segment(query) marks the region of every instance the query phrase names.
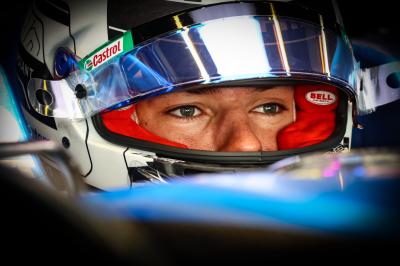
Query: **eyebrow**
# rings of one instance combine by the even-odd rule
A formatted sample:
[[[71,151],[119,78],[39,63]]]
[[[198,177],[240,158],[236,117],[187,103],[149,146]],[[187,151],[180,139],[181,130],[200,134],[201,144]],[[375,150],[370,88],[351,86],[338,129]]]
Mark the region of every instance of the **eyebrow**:
[[[199,95],[208,94],[212,94],[220,92],[224,87],[211,87],[207,88],[200,88],[196,89],[188,90],[186,92],[194,94],[201,94]],[[247,89],[255,89],[259,91],[262,91],[273,88],[273,86],[266,86],[262,87],[250,87]],[[226,87],[227,88],[235,88],[233,87]],[[242,88],[244,87],[239,87]]]

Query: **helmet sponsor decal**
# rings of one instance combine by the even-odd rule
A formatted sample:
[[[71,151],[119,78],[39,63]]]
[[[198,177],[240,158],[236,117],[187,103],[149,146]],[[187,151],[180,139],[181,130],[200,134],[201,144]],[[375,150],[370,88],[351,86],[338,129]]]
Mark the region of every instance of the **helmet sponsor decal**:
[[[133,42],[131,32],[129,31],[123,34],[123,36],[116,39],[108,42],[104,44],[92,52],[87,56],[79,62],[79,67],[89,72],[97,68],[102,65],[106,62],[115,57],[119,55],[132,50],[134,46],[133,47]]]
[[[317,90],[315,91],[311,91],[306,94],[306,100],[314,104],[319,105],[328,105],[332,104],[336,102],[336,95],[333,93],[328,91],[322,90]]]
[[[93,63],[91,59],[88,59],[84,64],[84,69],[88,71],[92,70],[93,66]]]

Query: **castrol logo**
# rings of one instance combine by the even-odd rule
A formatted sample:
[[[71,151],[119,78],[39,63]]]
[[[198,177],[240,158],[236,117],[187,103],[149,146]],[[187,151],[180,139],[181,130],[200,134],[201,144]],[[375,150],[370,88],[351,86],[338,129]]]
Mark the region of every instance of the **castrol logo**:
[[[315,90],[317,91],[312,91],[307,93],[306,96],[306,100],[314,104],[319,105],[328,105],[332,104],[336,102],[336,95],[333,93],[328,91],[320,90]]]
[[[116,39],[108,41],[90,53],[81,60],[79,61],[78,66],[79,64],[79,69],[88,71],[89,72],[95,69],[104,65],[112,59],[117,57],[125,53],[133,50],[134,46],[131,31],[126,31],[122,36]]]
[[[84,67],[87,71],[90,71],[98,67],[117,55],[123,52],[123,40],[122,38],[118,40],[101,49],[85,60]]]

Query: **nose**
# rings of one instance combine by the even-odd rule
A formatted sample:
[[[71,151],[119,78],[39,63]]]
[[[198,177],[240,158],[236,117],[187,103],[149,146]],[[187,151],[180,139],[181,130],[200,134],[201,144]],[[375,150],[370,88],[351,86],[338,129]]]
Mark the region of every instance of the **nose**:
[[[226,152],[256,152],[262,150],[262,143],[253,131],[250,126],[248,121],[242,117],[243,118],[230,119],[226,119],[219,127],[219,132],[217,138],[217,151]]]

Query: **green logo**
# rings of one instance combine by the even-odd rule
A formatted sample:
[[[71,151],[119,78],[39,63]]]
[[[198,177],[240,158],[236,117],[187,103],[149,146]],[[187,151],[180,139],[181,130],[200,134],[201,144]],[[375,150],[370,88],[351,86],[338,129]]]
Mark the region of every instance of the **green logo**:
[[[90,71],[93,67],[93,65],[92,60],[88,59],[88,61],[87,59],[84,65],[84,68],[88,71]]]
[[[118,55],[131,51],[134,47],[131,31],[127,31],[121,36],[105,43],[79,61],[79,68],[88,71],[94,70],[95,69],[104,63]]]

